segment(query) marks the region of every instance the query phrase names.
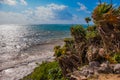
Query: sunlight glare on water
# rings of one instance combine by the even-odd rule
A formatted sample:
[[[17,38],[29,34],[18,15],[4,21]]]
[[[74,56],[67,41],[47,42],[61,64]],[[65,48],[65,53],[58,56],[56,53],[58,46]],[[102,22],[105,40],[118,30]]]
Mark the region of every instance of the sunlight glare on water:
[[[63,25],[55,24],[57,25],[53,24],[43,24],[39,25],[0,25],[0,54],[5,53],[16,53],[21,52],[29,48],[30,47],[34,47],[36,45],[40,45],[41,43],[45,43],[55,39],[63,39],[65,37],[69,37],[70,34],[69,33],[70,25]]]
[[[25,28],[23,32],[22,32],[21,27],[22,29],[22,26],[16,25],[0,25],[0,53],[2,53],[9,52],[7,53],[12,52],[14,52],[19,51],[21,46],[20,47],[21,43],[21,36],[22,38],[24,34],[22,33],[24,32],[27,32],[27,30],[25,31]]]

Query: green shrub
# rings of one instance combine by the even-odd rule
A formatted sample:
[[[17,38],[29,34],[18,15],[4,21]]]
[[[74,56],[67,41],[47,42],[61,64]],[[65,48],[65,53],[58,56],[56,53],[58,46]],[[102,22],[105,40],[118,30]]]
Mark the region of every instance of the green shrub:
[[[66,38],[64,39],[65,45],[64,46],[66,49],[66,51],[73,51],[75,47],[73,38]]]
[[[59,57],[62,55],[64,55],[66,52],[66,47],[65,46],[61,48],[60,46],[55,46],[54,49],[54,53],[55,51],[54,56]]]
[[[72,54],[76,53],[74,42],[73,38],[65,38],[64,41],[65,42],[64,46],[60,47],[62,46],[55,46],[54,49],[54,56],[57,58],[61,56],[62,55],[67,55],[68,51],[70,53],[74,53]]]
[[[74,42],[73,38],[65,38],[64,41],[66,43],[70,43],[70,44],[74,43]]]
[[[34,70],[34,72],[33,72],[29,75],[23,78],[22,80],[64,80],[62,74],[61,70],[57,62],[55,61],[53,62],[44,62],[36,68]]]
[[[86,38],[87,39],[93,38],[97,36],[98,36],[98,35],[97,31],[89,31],[88,33],[87,31]]]
[[[83,37],[86,35],[86,31],[83,27],[82,25],[78,25],[71,27],[71,35],[75,37],[76,36],[80,37],[78,36]]]
[[[53,68],[49,70],[49,77],[48,75],[49,80],[64,80],[63,76],[62,75],[61,70],[58,66],[57,68]]]
[[[115,61],[115,62],[120,63],[120,53],[116,53],[113,58]]]
[[[87,27],[87,31],[96,31],[96,26],[94,25],[95,26],[91,26]]]
[[[87,40],[95,37],[99,36],[98,33],[97,29],[96,31],[96,26],[90,26],[85,30],[87,30],[86,33],[86,38]]]

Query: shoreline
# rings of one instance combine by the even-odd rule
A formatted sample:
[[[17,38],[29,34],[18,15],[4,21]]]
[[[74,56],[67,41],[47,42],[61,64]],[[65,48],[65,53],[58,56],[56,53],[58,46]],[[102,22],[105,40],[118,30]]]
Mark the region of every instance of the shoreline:
[[[64,44],[63,40],[52,40],[54,41],[50,41],[44,44],[37,45],[33,47],[31,47],[29,48],[18,56],[18,54],[16,57],[9,59],[8,60],[8,61],[1,63],[0,64],[1,64],[0,69],[0,80],[18,80],[29,74],[33,71],[35,67],[37,67],[36,63],[40,63],[39,64],[43,62],[44,61],[50,61],[54,59],[53,54],[54,54],[53,49],[55,45],[62,45]],[[9,56],[7,53],[6,56]],[[4,55],[3,59],[5,57]]]

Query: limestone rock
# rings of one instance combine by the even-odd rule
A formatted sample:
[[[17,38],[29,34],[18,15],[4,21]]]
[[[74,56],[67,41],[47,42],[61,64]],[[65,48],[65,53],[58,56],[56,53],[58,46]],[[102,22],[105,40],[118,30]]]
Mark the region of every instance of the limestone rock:
[[[100,48],[98,54],[102,57],[106,56],[105,55],[105,50],[102,48]]]
[[[116,64],[114,67],[114,73],[119,74],[120,74],[120,64]]]
[[[106,62],[102,63],[98,70],[99,73],[112,73],[113,72],[110,66],[109,62]]]
[[[79,71],[74,71],[73,73],[68,75],[70,78],[68,79],[71,80],[87,80],[87,78],[85,76],[81,75]],[[69,76],[69,75],[70,75],[71,76]]]
[[[80,73],[82,73],[80,74],[86,77],[91,76],[89,75],[94,74],[94,68],[89,66],[85,66],[81,69]]]

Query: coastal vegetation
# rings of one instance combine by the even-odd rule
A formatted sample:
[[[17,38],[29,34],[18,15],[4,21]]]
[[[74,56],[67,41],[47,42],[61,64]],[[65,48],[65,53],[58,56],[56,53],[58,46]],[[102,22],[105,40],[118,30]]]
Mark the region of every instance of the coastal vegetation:
[[[55,61],[53,62],[44,62],[36,68],[35,68],[34,72],[27,76],[22,79],[23,80],[64,80],[64,78],[63,78],[61,70],[58,64],[59,63]]]
[[[86,17],[85,20],[89,27],[89,22],[91,21],[90,17]]]
[[[54,53],[55,59],[55,61],[54,62],[44,63],[42,64],[34,70],[34,72],[29,75],[22,80],[67,80],[65,79],[72,80],[86,80],[91,77],[96,76],[94,75],[99,76],[98,74],[103,73],[109,73],[116,74],[120,74],[120,30],[120,7],[116,8],[115,8],[110,4],[102,3],[101,4],[101,0],[98,1],[100,1],[100,5],[97,6],[94,10],[92,14],[92,17],[95,24],[93,26],[89,26],[85,29],[82,25],[76,25],[71,27],[71,30],[70,28],[72,38],[65,38],[64,40],[65,44],[62,46],[55,46],[54,50],[55,54]],[[85,19],[88,24],[91,19],[89,17],[85,18]],[[96,77],[97,79],[100,77]],[[112,0],[111,0],[111,4],[112,3]],[[96,73],[97,71],[97,75]]]

